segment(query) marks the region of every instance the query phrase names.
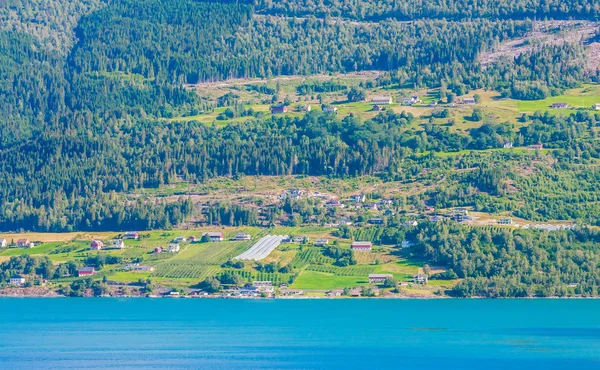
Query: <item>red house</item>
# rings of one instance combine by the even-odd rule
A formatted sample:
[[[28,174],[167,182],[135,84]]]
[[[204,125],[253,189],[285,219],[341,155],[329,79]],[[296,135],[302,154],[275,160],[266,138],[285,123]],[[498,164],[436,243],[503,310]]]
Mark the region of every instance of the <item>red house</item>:
[[[103,242],[99,240],[93,240],[90,245],[90,249],[93,250],[101,250],[104,246]]]
[[[353,242],[351,245],[351,249],[356,251],[363,252],[370,252],[372,249],[372,243],[370,242]]]
[[[78,275],[79,277],[86,276],[91,276],[95,274],[95,268],[93,267],[82,267],[78,269]]]

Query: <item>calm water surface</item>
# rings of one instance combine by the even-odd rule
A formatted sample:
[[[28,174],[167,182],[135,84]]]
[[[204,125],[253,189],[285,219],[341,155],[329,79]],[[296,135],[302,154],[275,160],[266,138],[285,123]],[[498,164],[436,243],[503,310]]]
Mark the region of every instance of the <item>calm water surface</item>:
[[[233,300],[189,299],[0,299],[0,369],[129,369],[367,369],[600,369],[600,300]]]

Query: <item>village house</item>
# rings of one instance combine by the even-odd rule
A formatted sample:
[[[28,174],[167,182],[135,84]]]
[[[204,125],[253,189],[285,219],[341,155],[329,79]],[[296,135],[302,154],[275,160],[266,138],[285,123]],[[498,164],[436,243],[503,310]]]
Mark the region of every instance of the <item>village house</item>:
[[[513,148],[513,142],[507,142],[505,143],[504,143],[503,147],[504,149],[508,149]]]
[[[86,276],[91,276],[95,274],[95,272],[96,272],[94,267],[80,267],[78,270],[78,275],[79,277]]]
[[[408,220],[403,223],[403,227],[416,227],[418,226],[418,222],[415,220]]]
[[[170,243],[168,247],[168,252],[171,253],[178,253],[180,250],[180,245],[176,243]]]
[[[342,208],[345,206],[337,199],[333,199],[329,201],[325,204],[326,207],[337,208]]]
[[[341,297],[343,294],[343,290],[341,289],[335,289],[326,293],[328,297]]]
[[[418,96],[413,96],[409,97],[405,97],[403,101],[404,105],[412,105],[417,103],[420,102]]]
[[[187,238],[183,236],[178,236],[178,237],[174,239],[174,242],[178,243],[182,243],[187,241]]]
[[[26,280],[23,276],[19,275],[14,275],[10,278],[9,282],[11,285],[20,286],[24,285],[26,281]]]
[[[379,208],[377,203],[370,203],[366,204],[362,207],[364,208],[371,211],[378,211]]]
[[[342,226],[349,226],[353,224],[353,223],[350,219],[346,218],[342,218],[341,220],[340,218],[339,225]]]
[[[130,231],[128,232],[126,232],[123,238],[124,239],[135,240],[139,239],[139,234],[138,232]]]
[[[564,109],[568,108],[568,104],[565,102],[556,102],[551,104],[551,108],[556,109]]]
[[[329,240],[325,238],[316,238],[313,244],[316,246],[320,246],[327,245],[329,244]]]
[[[471,97],[467,97],[462,100],[462,103],[467,105],[471,105],[476,103],[475,99]]]
[[[388,105],[392,104],[393,101],[391,97],[387,96],[373,96],[371,100],[372,103],[378,105]]]
[[[0,239],[0,248],[6,248],[8,244],[7,245],[7,240],[5,239]]]
[[[372,111],[380,111],[384,110],[384,107],[380,105],[375,104],[374,106],[373,104]]]
[[[370,252],[372,249],[372,244],[371,242],[361,241],[356,241],[351,244],[351,249],[358,252]]]
[[[369,283],[373,284],[377,284],[385,282],[385,280],[389,278],[393,278],[393,275],[391,274],[369,274]]]
[[[528,148],[530,150],[539,150],[543,149],[543,145],[541,144],[532,144],[534,145],[529,145]]]
[[[104,243],[102,241],[98,240],[93,240],[90,245],[90,250],[96,250],[96,251],[100,250],[104,247]]]
[[[203,238],[205,241],[214,242],[220,242],[224,240],[223,233],[221,232],[206,232],[204,233],[203,234]]]
[[[287,113],[288,111],[288,107],[284,105],[279,105],[275,106],[272,106],[271,109],[271,113],[274,114],[280,114]]]
[[[356,194],[358,195],[353,195],[351,196],[351,200],[356,203],[363,203],[366,199],[365,195],[363,194]]]
[[[112,249],[125,249],[126,246],[125,245],[123,240],[121,239],[117,239],[115,240],[114,240],[112,245]]]
[[[382,225],[384,224],[384,220],[381,218],[372,218],[368,220],[369,225],[370,224],[377,225]]]
[[[393,201],[390,199],[383,199],[378,202],[378,203],[380,206],[387,207],[391,207],[393,205]]]
[[[433,215],[428,217],[431,222],[441,222],[446,220],[447,218],[447,217],[440,215]]]
[[[498,220],[498,224],[501,225],[512,225],[512,218],[501,218]]]
[[[416,284],[427,284],[428,280],[428,275],[426,274],[417,274],[413,276],[413,282]]]
[[[598,104],[594,104],[592,107],[592,109],[596,110],[600,110],[600,103],[596,103]]]
[[[27,239],[18,239],[16,243],[17,248],[32,248],[35,246],[33,242],[32,242]]]
[[[324,106],[322,109],[323,112],[326,113],[337,113],[338,109],[337,107],[331,106]]]
[[[309,237],[305,236],[295,236],[297,237],[293,237],[291,241],[294,243],[305,243],[309,241]]]
[[[238,241],[247,241],[251,240],[251,236],[250,234],[242,233],[238,233],[233,239],[233,240]]]
[[[401,244],[401,247],[402,249],[411,247],[413,244],[413,243],[405,239],[404,239]]]

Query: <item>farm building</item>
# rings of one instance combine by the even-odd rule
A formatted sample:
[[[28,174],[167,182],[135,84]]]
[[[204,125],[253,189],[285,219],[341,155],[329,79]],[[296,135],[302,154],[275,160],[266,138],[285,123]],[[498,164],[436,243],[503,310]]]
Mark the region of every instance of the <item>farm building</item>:
[[[316,238],[313,244],[317,246],[322,245],[327,245],[329,244],[329,240],[325,238]]]
[[[251,236],[250,234],[242,233],[238,233],[233,239],[233,240],[238,241],[247,241],[251,240]]]
[[[153,272],[155,269],[154,267],[150,266],[135,264],[137,265],[132,266],[131,269],[133,271],[149,272]]]
[[[374,106],[373,104],[372,111],[382,111],[384,108],[380,105],[375,104]]]
[[[351,244],[351,249],[356,251],[363,252],[370,252],[372,249],[372,243],[370,242],[360,241],[356,241]]]
[[[405,97],[403,101],[404,105],[411,105],[415,104],[419,102],[419,100],[418,96],[412,96],[410,97]]]
[[[504,149],[508,149],[513,148],[513,143],[511,142],[506,142],[503,146]]]
[[[532,144],[534,145],[529,145],[528,148],[530,150],[536,150],[543,149],[543,145],[541,144]]]
[[[378,225],[382,225],[384,224],[384,220],[381,218],[370,218],[368,222],[369,224]]]
[[[18,239],[16,243],[17,248],[32,248],[35,246],[33,242],[32,242],[27,239]]]
[[[337,107],[329,106],[324,106],[322,109],[323,112],[328,113],[336,113],[338,109]]]
[[[305,104],[307,105],[304,105],[300,107],[300,111],[306,112],[308,112],[306,113],[311,112],[312,109],[310,104]]]
[[[568,108],[568,104],[564,102],[556,102],[551,104],[551,108],[556,109],[564,109]]]
[[[161,247],[156,247],[155,249],[154,247],[154,252],[155,254],[159,254],[163,252],[163,248]]]
[[[123,238],[124,239],[128,239],[135,240],[139,239],[139,234],[138,232],[130,231],[128,232],[126,232]]]
[[[464,98],[462,101],[463,104],[465,104],[469,105],[474,104],[476,103],[475,98],[470,97],[468,98]]]
[[[383,283],[386,279],[390,278],[394,278],[392,274],[369,274],[369,281],[371,284],[376,283]]]
[[[26,281],[26,280],[23,276],[19,275],[14,275],[9,279],[10,284],[18,286],[24,285]]]
[[[102,241],[98,240],[93,240],[90,245],[90,250],[100,250],[104,247],[104,243]]]
[[[372,103],[376,105],[387,105],[392,104],[393,101],[391,97],[387,96],[374,96],[371,100]]]
[[[168,247],[168,252],[173,253],[178,253],[180,250],[180,245],[176,243],[170,243]]]
[[[197,239],[195,236],[190,236],[188,239],[189,242],[194,243],[198,240]]]
[[[183,236],[179,236],[173,240],[177,243],[187,242],[187,238]]]
[[[0,248],[6,248],[8,244],[7,245],[7,240],[5,239],[0,239]]]
[[[207,232],[203,233],[203,240],[211,242],[219,242],[224,240],[224,237],[222,232]]]
[[[287,113],[288,111],[288,107],[283,105],[279,105],[281,106],[275,106],[271,107],[271,113],[274,114],[280,114]]]
[[[596,110],[600,110],[600,103],[596,103],[598,104],[594,104],[592,107],[592,109]]]
[[[95,274],[95,268],[93,267],[80,267],[78,270],[78,275],[79,277],[86,276],[91,276]]]
[[[498,220],[498,224],[503,225],[512,225],[512,219],[510,218],[501,218]]]
[[[426,274],[417,274],[413,276],[413,282],[417,284],[427,284],[428,280],[428,275]]]
[[[121,239],[117,239],[116,241],[115,239],[112,245],[112,248],[115,249],[125,249],[126,246],[125,245],[123,240]]]

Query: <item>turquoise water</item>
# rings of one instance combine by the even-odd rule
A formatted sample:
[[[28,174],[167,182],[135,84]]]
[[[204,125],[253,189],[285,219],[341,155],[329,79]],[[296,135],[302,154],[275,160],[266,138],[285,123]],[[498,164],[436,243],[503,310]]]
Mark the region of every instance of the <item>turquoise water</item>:
[[[58,368],[81,369],[147,369],[367,369],[600,369],[600,300],[228,300],[206,299],[0,299],[0,369],[45,369]]]

